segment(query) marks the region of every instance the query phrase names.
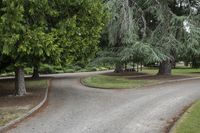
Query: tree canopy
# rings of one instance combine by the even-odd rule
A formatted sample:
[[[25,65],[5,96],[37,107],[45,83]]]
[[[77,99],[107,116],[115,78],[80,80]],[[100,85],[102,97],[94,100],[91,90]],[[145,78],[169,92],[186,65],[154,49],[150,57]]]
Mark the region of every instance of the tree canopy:
[[[116,65],[120,60],[121,64],[126,61],[143,62],[147,63],[154,62],[158,62],[164,67],[171,67],[171,63],[176,61],[178,57],[184,55],[181,49],[185,49],[185,52],[189,51],[195,54],[198,51],[197,46],[199,48],[199,16],[199,2],[196,0],[187,1],[183,0],[169,0],[165,1],[161,0],[124,0],[120,1],[116,0],[109,0],[107,4],[110,11],[110,21],[108,25],[109,42],[108,49],[112,51],[109,59],[117,60]],[[171,68],[169,68],[167,74],[170,74]],[[165,72],[163,73],[160,68],[160,74],[165,74]],[[117,55],[113,59],[113,55]],[[106,58],[102,59],[108,59],[108,55]],[[116,54],[111,54],[114,52]]]
[[[1,57],[6,56],[13,60],[13,66],[17,68],[22,68],[26,66],[32,66],[38,65],[43,62],[54,63],[63,63],[76,61],[87,62],[88,57],[93,55],[97,50],[97,45],[99,41],[101,31],[104,24],[104,8],[102,2],[99,0],[77,0],[73,1],[69,0],[6,0],[0,0],[0,43]]]

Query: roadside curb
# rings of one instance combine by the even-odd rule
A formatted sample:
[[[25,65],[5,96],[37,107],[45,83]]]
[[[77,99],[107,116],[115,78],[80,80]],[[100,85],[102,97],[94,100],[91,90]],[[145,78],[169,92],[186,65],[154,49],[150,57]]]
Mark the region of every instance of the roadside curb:
[[[16,119],[1,127],[0,128],[0,133],[7,131],[7,130],[16,124],[22,121],[36,112],[41,108],[42,108],[43,105],[47,102],[48,96],[50,85],[51,79],[50,79],[46,82],[48,82],[47,85],[46,92],[45,90],[45,95],[42,101],[37,105],[25,114],[22,116]]]

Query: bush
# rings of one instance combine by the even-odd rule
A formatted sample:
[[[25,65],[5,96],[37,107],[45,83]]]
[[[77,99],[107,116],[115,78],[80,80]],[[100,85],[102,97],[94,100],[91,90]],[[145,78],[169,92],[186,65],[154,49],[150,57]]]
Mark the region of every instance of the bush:
[[[75,66],[71,69],[75,69],[73,70],[78,71],[82,69],[83,68],[79,66]]]
[[[24,68],[24,73],[28,75],[31,75],[33,73],[33,69],[29,67],[25,67],[27,68]]]
[[[69,68],[62,70],[66,73],[74,73],[76,71],[73,69],[67,69]]]
[[[59,65],[60,66],[53,66],[53,69],[57,71],[63,70],[63,67]]]
[[[40,68],[39,72],[45,74],[50,74],[55,73],[55,71],[53,67],[53,66],[46,64],[42,64]]]
[[[86,71],[97,71],[99,70],[95,67],[88,67],[87,66]]]

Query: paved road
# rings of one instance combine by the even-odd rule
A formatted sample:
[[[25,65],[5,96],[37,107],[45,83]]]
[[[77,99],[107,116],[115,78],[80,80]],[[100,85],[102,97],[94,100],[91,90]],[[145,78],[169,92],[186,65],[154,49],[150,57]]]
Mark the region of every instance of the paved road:
[[[81,74],[68,74],[58,75],[57,78],[52,81],[52,86],[49,98],[49,105],[43,112],[21,123],[15,128],[9,131],[9,133],[162,133],[168,121],[178,114],[184,107],[200,97],[200,80],[186,81],[179,83],[167,85],[160,85],[153,87],[135,90],[134,89],[124,90],[109,90],[95,89],[82,86],[79,81],[79,77],[85,76],[92,73],[85,73]]]

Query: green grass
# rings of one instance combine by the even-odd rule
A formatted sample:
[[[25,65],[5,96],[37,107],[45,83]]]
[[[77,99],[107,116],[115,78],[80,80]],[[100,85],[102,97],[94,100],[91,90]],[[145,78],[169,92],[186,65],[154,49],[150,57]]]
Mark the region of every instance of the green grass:
[[[126,77],[130,77],[128,76],[114,76],[96,75],[98,76],[93,76],[82,79],[81,81],[84,85],[92,87],[108,89],[120,89],[133,88],[137,88],[145,86],[152,84],[155,84],[160,82],[160,79],[156,80],[136,80],[131,80]],[[183,67],[174,69],[172,71],[172,75],[181,75],[191,77],[195,77],[200,76],[200,69],[196,69]],[[144,68],[143,71],[143,73],[147,73],[148,74],[153,75],[157,74],[158,70],[158,68]]]
[[[193,105],[184,115],[178,123],[176,127],[174,132],[172,133],[200,133],[200,101],[199,101]]]
[[[172,75],[181,75],[196,76],[200,76],[200,69],[191,68],[185,67],[177,67],[177,68],[172,70]],[[143,71],[144,73],[153,74],[154,74],[154,75],[158,73],[158,68],[144,68]]]
[[[173,69],[172,72],[173,75],[183,75],[196,76],[200,75],[200,69],[190,68],[176,68],[178,69]]]
[[[82,79],[82,83],[87,86],[99,88],[114,89],[123,89],[143,87],[143,86],[155,83],[157,81],[147,80],[131,80],[124,78],[126,77],[113,76],[97,75],[95,76],[93,76]]]

